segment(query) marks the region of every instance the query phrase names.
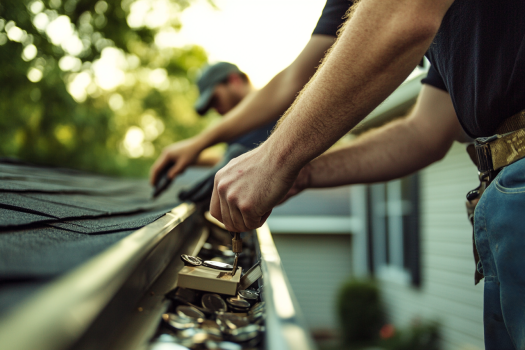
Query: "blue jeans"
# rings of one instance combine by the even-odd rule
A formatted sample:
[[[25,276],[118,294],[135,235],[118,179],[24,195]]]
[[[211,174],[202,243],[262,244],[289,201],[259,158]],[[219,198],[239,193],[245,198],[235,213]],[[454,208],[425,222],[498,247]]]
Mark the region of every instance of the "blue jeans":
[[[490,350],[525,350],[525,158],[504,168],[484,193],[476,207],[475,216],[475,242],[480,258],[479,271],[485,274],[484,295],[484,321],[485,349]]]

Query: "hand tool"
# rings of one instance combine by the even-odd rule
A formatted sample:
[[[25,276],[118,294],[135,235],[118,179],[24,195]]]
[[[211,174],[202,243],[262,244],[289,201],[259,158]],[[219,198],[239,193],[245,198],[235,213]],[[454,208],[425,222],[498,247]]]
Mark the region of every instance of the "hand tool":
[[[157,176],[157,180],[154,185],[154,190],[152,196],[153,199],[160,195],[162,192],[168,188],[172,181],[173,180],[168,177],[168,172],[175,163],[174,162],[170,162],[164,166],[161,170]]]
[[[238,259],[239,255],[242,251],[242,240],[239,232],[229,232],[232,236],[232,250],[235,254],[235,257],[232,270],[231,275],[234,276],[237,270],[238,263]]]
[[[198,257],[192,256],[186,254],[182,254],[181,257],[182,261],[187,265],[196,266],[203,266],[219,270],[224,270],[228,271],[232,269],[233,267],[232,265],[221,262],[204,260]]]

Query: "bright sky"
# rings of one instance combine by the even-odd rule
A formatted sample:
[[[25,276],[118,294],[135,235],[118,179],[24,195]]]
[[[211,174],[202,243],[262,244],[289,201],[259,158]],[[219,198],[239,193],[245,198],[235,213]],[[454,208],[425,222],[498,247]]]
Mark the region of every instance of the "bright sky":
[[[198,0],[182,13],[182,29],[176,36],[179,43],[193,43],[202,46],[208,52],[211,62],[222,61],[229,61],[238,65],[240,69],[247,73],[256,87],[261,88],[275,75],[290,64],[301,51],[308,41],[324,7],[325,0],[214,0],[220,10],[215,10],[204,0]]]
[[[307,43],[324,7],[325,0],[213,0],[218,9],[210,5],[207,0],[196,0],[181,14],[182,29],[178,32],[166,25],[175,10],[170,0],[135,0],[131,6],[131,12],[127,20],[131,27],[140,27],[145,25],[151,28],[163,28],[155,37],[156,44],[160,47],[180,47],[190,44],[200,45],[208,52],[211,63],[219,61],[228,61],[236,64],[249,75],[254,85],[259,88],[265,85],[269,80],[293,61]],[[45,32],[53,44],[61,46],[67,54],[60,60],[59,65],[63,71],[79,72],[81,68],[81,61],[77,56],[81,53],[85,46],[72,26],[69,18],[54,11],[42,11],[45,7],[41,0],[34,0],[30,8],[34,16],[32,21],[40,31]],[[71,94],[79,102],[84,101],[94,80],[99,87],[109,91],[123,83],[125,70],[130,64],[122,51],[110,47],[104,49],[100,58],[93,63],[93,71],[84,71],[72,75],[68,87]],[[37,49],[33,44],[25,42],[26,33],[11,21],[4,26],[9,39],[25,43],[22,59],[29,61],[36,57]],[[36,65],[28,73],[29,80],[36,82],[42,78],[43,67]],[[109,7],[105,1],[99,1],[96,10],[102,14]],[[167,80],[160,70],[158,76],[156,80]]]

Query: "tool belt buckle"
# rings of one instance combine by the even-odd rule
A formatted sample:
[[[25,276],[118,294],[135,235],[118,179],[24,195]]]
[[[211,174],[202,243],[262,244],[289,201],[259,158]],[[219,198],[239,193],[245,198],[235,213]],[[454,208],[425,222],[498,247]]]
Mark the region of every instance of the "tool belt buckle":
[[[501,135],[497,134],[489,137],[481,138],[476,139],[474,143],[478,160],[478,176],[480,181],[488,181],[489,183],[494,179],[498,172],[494,170],[490,145],[491,142],[501,137]]]
[[[490,143],[495,140],[501,137],[501,135],[497,134],[489,137],[481,138],[476,139],[474,143],[476,151],[478,162],[478,176],[480,184],[477,188],[468,192],[466,197],[469,202],[470,203],[481,195],[482,189],[486,188],[498,174],[500,170],[494,170],[493,166],[492,157],[492,153],[490,147]]]

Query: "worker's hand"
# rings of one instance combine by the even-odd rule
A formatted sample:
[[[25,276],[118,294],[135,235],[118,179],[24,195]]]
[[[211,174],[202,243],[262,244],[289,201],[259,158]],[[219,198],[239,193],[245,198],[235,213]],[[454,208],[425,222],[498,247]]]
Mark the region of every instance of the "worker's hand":
[[[262,226],[270,214],[274,206],[278,204],[288,192],[295,180],[298,170],[296,172],[290,171],[286,165],[278,165],[271,153],[266,151],[263,145],[231,161],[216,174],[210,208],[211,215],[223,222],[227,229],[233,232],[242,232]]]
[[[221,161],[208,171],[205,177],[200,181],[193,184],[190,188],[183,190],[179,193],[179,199],[186,201],[191,201],[195,203],[206,201],[209,201],[212,194],[214,183],[215,174],[233,159],[249,151],[249,149],[243,145],[235,143],[229,146]]]
[[[285,196],[279,203],[279,205],[283,203],[292,197],[298,194],[304,190],[310,187],[311,180],[311,170],[312,168],[310,163],[309,163],[302,168],[292,186],[288,192]]]
[[[168,163],[175,163],[168,172],[168,176],[171,180],[183,172],[188,166],[195,162],[203,148],[195,138],[185,140],[166,146],[159,157],[150,169],[150,181],[151,185],[155,185],[160,172]]]

